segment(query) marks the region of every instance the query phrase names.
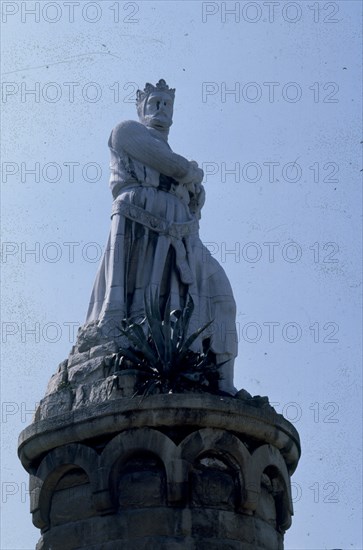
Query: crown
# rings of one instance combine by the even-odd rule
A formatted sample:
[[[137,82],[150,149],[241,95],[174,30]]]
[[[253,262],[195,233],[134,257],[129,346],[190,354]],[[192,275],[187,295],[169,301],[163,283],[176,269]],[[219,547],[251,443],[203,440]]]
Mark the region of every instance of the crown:
[[[169,88],[164,79],[160,79],[155,86],[146,82],[144,90],[137,90],[136,95],[136,106],[140,105],[152,92],[164,92],[169,94],[174,102],[175,94],[175,89]]]

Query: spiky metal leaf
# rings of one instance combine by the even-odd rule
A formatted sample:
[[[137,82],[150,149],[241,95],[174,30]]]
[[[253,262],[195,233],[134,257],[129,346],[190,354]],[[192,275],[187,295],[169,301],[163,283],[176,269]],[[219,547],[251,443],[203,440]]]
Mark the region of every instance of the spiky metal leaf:
[[[160,311],[160,299],[158,289],[154,293],[150,290],[149,299],[145,298],[145,310],[147,326],[141,326],[144,322],[140,324],[123,322],[119,332],[128,339],[132,347],[120,347],[119,354],[127,358],[136,369],[147,378],[140,389],[144,391],[144,395],[150,392],[157,387],[162,392],[193,390],[206,391],[217,385],[220,377],[218,370],[219,366],[212,362],[209,350],[202,353],[193,352],[190,348],[199,336],[211,325],[212,321],[189,335],[189,327],[194,309],[193,299],[189,294],[184,311],[175,310],[170,313],[170,298],[166,301],[163,317]]]

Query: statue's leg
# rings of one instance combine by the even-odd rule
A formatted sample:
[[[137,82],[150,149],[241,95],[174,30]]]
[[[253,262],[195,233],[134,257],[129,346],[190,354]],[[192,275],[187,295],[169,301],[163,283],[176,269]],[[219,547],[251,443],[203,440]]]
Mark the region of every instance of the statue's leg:
[[[219,382],[219,389],[223,391],[232,395],[235,395],[238,391],[235,387],[233,382],[234,366],[234,357],[228,354],[216,354],[216,361],[218,365],[221,365],[220,370],[220,374],[221,378]]]
[[[204,245],[201,245],[201,252],[198,266],[203,274],[201,289],[202,293],[206,292],[208,296],[208,301],[210,305],[210,316],[213,323],[213,331],[210,336],[211,340],[211,350],[215,355],[217,364],[221,365],[220,370],[221,379],[218,386],[221,390],[234,395],[237,391],[233,383],[234,361],[238,351],[238,337],[236,327],[236,304],[233,296],[233,292],[228,278],[221,265],[211,255]]]

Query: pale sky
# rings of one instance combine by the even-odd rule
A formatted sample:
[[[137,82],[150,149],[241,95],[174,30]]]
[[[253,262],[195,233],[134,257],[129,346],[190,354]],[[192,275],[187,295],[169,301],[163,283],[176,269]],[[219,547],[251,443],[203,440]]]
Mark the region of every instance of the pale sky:
[[[361,223],[361,1],[312,2],[211,2],[189,1],[77,2],[2,1],[2,282],[2,513],[1,550],[26,550],[34,548],[40,534],[31,521],[27,490],[28,478],[17,457],[17,436],[29,423],[36,404],[43,396],[49,379],[70,351],[77,328],[84,320],[96,271],[109,232],[112,197],[108,188],[109,154],[107,143],[111,129],[121,120],[137,118],[134,103],[136,89],[163,77],[177,92],[169,143],[174,151],[198,162],[204,169],[207,200],[202,213],[201,236],[230,279],[237,304],[239,351],[235,371],[235,385],[253,394],[268,395],[276,410],[293,422],[301,436],[302,458],[292,479],[295,516],[285,539],[285,550],[362,549],[361,526],[361,281],[360,277]]]

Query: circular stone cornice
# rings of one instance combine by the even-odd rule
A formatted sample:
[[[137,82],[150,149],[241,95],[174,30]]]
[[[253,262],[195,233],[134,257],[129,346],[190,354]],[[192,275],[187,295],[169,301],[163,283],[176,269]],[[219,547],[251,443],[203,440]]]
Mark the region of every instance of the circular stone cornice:
[[[88,406],[66,413],[35,422],[22,431],[19,437],[18,454],[25,469],[30,471],[48,451],[65,444],[88,441],[98,438],[103,438],[132,428],[145,427],[160,429],[187,427],[198,429],[203,428],[214,428],[227,430],[242,438],[262,444],[271,444],[281,452],[291,475],[295,470],[301,453],[299,435],[294,426],[269,406],[256,407],[243,400],[230,397],[201,394],[186,393],[155,395],[145,397],[121,398]]]

